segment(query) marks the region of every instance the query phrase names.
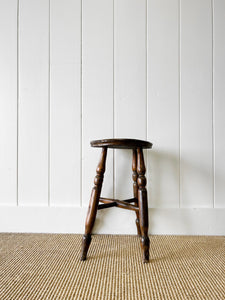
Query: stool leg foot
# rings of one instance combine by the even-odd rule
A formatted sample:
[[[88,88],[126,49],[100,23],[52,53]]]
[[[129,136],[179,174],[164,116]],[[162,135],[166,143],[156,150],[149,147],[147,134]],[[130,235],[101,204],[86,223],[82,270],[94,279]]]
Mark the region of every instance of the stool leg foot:
[[[141,235],[141,245],[143,256],[143,262],[145,263],[149,261],[149,251],[150,241],[148,235],[148,208],[147,195],[147,191],[145,187],[146,185],[145,170],[145,166],[144,161],[143,152],[141,148],[137,148],[137,169],[138,177],[137,181],[138,185],[138,200],[139,212],[139,216]]]
[[[141,246],[143,254],[143,262],[145,263],[149,262],[149,253],[150,241],[148,236],[142,236],[141,239]]]
[[[83,236],[81,258],[82,261],[86,260],[87,254],[91,241],[91,233],[95,222],[98,206],[104,175],[105,169],[105,165],[107,153],[107,147],[103,147],[100,160],[96,170],[97,173],[94,180],[94,186],[92,190],[91,196],[88,209],[85,225],[85,233]]]
[[[148,215],[147,196],[147,192],[141,189],[139,189],[138,194],[139,205],[140,213],[140,220],[141,240],[141,245],[143,256],[143,262],[145,263],[149,261],[149,253],[150,241],[148,235]]]
[[[81,260],[82,261],[86,260],[86,258],[89,246],[91,242],[91,234],[84,234],[83,236],[82,245]]]

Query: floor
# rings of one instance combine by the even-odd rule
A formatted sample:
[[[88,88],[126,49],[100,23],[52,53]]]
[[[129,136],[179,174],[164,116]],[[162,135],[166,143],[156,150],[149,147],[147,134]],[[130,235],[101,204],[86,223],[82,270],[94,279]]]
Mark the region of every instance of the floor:
[[[151,260],[149,264],[143,264],[141,258],[140,244],[137,236],[111,235],[94,235],[88,254],[88,259],[84,262],[79,261],[81,242],[81,235],[64,234],[0,234],[0,300],[10,299],[14,300],[19,299],[83,299],[87,300],[92,299],[112,300],[122,299],[126,300],[149,299],[213,299],[225,300],[225,238],[214,236],[150,236],[151,246],[150,254]]]

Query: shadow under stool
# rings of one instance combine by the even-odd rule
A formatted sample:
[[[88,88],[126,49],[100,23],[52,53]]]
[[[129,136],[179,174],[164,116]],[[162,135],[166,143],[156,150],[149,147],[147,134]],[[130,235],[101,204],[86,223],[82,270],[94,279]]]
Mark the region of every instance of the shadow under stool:
[[[152,148],[152,143],[146,141],[133,139],[106,139],[102,140],[96,140],[91,142],[91,147],[101,147],[102,149],[100,160],[96,170],[96,175],[94,179],[94,187],[93,187],[90,200],[85,225],[85,231],[82,242],[82,247],[81,260],[86,260],[87,254],[91,241],[91,234],[94,224],[96,218],[97,210],[113,207],[117,207],[135,211],[136,215],[136,220],[137,232],[140,239],[144,263],[149,261],[149,249],[150,243],[148,235],[148,206],[146,184],[144,156],[143,155],[143,149]],[[133,194],[134,198],[121,201],[119,200],[100,197],[103,182],[107,152],[108,148],[121,149],[131,149],[133,152],[132,168],[133,174]]]

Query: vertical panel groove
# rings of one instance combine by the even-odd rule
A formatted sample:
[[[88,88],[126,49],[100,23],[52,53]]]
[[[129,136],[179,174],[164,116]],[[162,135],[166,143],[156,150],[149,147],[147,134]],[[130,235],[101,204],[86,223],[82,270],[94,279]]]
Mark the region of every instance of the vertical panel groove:
[[[48,48],[48,56],[49,54],[48,61],[48,206],[50,206],[50,169],[50,132],[50,96],[51,98],[50,91],[50,87],[51,89],[50,82],[51,71],[50,66],[50,37],[50,32],[51,14],[51,0],[49,0],[49,26],[48,30],[49,30]]]
[[[17,128],[17,132],[16,134],[17,138],[16,147],[17,147],[16,151],[17,155],[16,160],[16,197],[16,203],[17,207],[19,204],[18,191],[19,175],[18,177],[19,171],[18,173],[19,163],[19,157],[18,153],[19,147],[18,148],[19,140],[19,0],[17,0],[17,67],[17,89],[17,125],[16,123]]]
[[[48,64],[49,56],[49,51],[48,47],[49,39],[49,2],[42,0],[38,2],[34,0],[20,0],[19,15],[19,107],[19,124],[18,154],[19,164],[18,170],[19,182],[18,191],[19,205],[48,205],[48,121],[49,75],[49,68]]]
[[[225,175],[225,159],[224,161],[225,143],[224,135],[225,121],[224,117],[225,109],[225,91],[224,87],[225,75],[225,33],[224,35],[225,27],[225,0],[217,0],[213,2],[213,112],[214,118],[213,122],[214,132],[214,186],[214,202],[215,208],[225,208],[225,203],[224,199],[225,191],[224,181]]]
[[[116,136],[125,137],[134,137],[142,139],[146,139],[146,51],[146,0],[140,1],[136,0],[132,1],[126,0],[121,1],[115,1],[115,132]],[[130,152],[121,152],[117,151],[115,165],[116,197],[121,198],[127,197],[131,192],[130,187],[132,184],[131,176],[127,174],[131,173],[131,166],[130,164],[132,157]]]
[[[212,178],[213,182],[212,187],[213,199],[213,209],[215,206],[215,139],[214,116],[214,23],[214,0],[211,0],[211,15],[212,21],[211,19],[212,25],[212,65],[212,164],[213,174]]]
[[[179,162],[179,182],[178,187],[179,185],[179,193],[178,191],[179,200],[178,198],[179,204],[179,209],[181,205],[181,24],[180,17],[181,19],[181,0],[178,0],[178,77],[179,75],[178,82],[178,90],[179,88],[178,95],[179,99],[178,101],[179,109],[178,107],[179,115],[179,148],[178,152],[179,158],[178,164]]]
[[[115,15],[114,17],[115,9],[115,0],[113,0],[113,92],[113,112],[113,138],[115,138]],[[115,151],[113,148],[113,198],[115,198]]]
[[[212,31],[211,17],[212,13],[211,0],[206,1],[202,0],[196,1],[189,1],[185,0],[181,2],[181,73],[181,163],[181,207],[212,207],[213,185],[212,146]]]
[[[82,205],[87,206],[89,199],[97,162],[99,158],[99,149],[94,149],[90,147],[90,140],[111,137],[114,135],[113,128],[113,88],[113,51],[114,47],[113,42],[113,0],[84,0],[82,8],[82,42],[83,46],[82,51],[82,113],[83,113],[82,120],[83,151],[82,166],[82,196],[83,200]],[[113,154],[110,150],[107,157],[106,171],[102,191],[103,196],[112,197],[113,191]]]
[[[83,111],[83,99],[82,82],[83,78],[82,73],[83,75],[82,68],[82,58],[83,42],[82,44],[83,38],[83,28],[82,24],[83,20],[82,16],[83,12],[83,0],[80,0],[81,13],[80,28],[80,37],[81,41],[80,46],[80,207],[82,207],[83,203],[82,183],[83,177],[82,179],[83,173],[82,175],[83,163],[83,159],[82,161],[83,153]]]
[[[179,207],[179,117],[180,119],[179,107],[179,31],[178,27],[179,23],[179,11],[178,0],[169,1],[165,0],[153,0],[148,2],[148,61],[148,120],[148,137],[153,143],[153,150],[149,152],[149,164],[151,164],[151,178],[149,187],[151,188],[151,207]]]
[[[82,156],[80,151],[82,150],[81,140],[81,66],[81,0],[76,1],[70,0],[63,1],[59,0],[51,1],[51,12],[50,23],[51,27],[50,38],[50,66],[51,70],[50,87],[50,144],[50,206],[76,206],[80,207],[81,203],[80,189]]]

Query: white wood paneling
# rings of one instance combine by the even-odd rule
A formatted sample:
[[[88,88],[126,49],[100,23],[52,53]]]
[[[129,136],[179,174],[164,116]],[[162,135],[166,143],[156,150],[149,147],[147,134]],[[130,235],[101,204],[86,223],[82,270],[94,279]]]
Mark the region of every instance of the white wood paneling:
[[[148,182],[150,182],[149,189],[150,200],[149,202],[151,207],[179,207],[179,6],[178,0],[166,1],[168,0],[150,0],[148,7],[148,118],[147,122],[148,130],[148,140],[153,141],[153,151],[148,151],[149,170],[150,168]]]
[[[16,205],[17,201],[17,1],[2,0],[0,3],[0,204],[4,205]]]
[[[19,85],[19,125],[18,172],[19,176],[18,183],[18,193],[19,205],[48,205],[48,111],[49,57],[49,2],[45,0],[35,1],[37,0],[20,0],[19,13]]]
[[[80,163],[81,155],[80,151],[81,127],[81,80],[80,76],[81,64],[81,1],[68,0],[64,1],[58,0],[52,0],[50,7],[50,205],[60,205],[64,206],[71,205],[80,205]]]
[[[82,10],[82,65],[82,114],[83,140],[82,147],[83,151],[82,166],[83,183],[82,194],[83,204],[88,205],[97,165],[99,159],[101,149],[90,148],[90,140],[108,138],[113,137],[113,0],[84,0]],[[103,196],[113,197],[113,158],[112,151],[108,151],[105,177],[102,192]]]
[[[211,0],[182,0],[181,3],[181,90],[181,184],[181,207],[213,207],[213,179],[212,156],[212,23]]]
[[[114,77],[114,93],[115,115],[114,120],[116,137],[124,137],[142,139],[146,139],[146,0],[115,0],[114,15],[114,60],[115,64]],[[116,149],[115,162],[115,193],[117,198],[127,198],[132,196],[132,154],[130,150],[122,151]]]
[[[225,94],[224,90],[225,74],[225,4],[224,0],[32,0],[0,0],[0,207],[0,231],[61,232],[83,233],[86,212],[101,149],[90,148],[90,141],[98,138],[128,137],[151,140],[154,149],[145,151],[150,212],[149,232],[155,234],[224,234],[224,188],[225,172],[224,155],[225,151],[224,134]],[[109,150],[102,196],[124,199],[132,196],[131,150]],[[94,233],[136,233],[135,215],[132,211],[113,209],[99,211],[94,229]]]
[[[221,0],[215,0],[214,3],[214,45],[214,72],[213,76],[214,82],[214,144],[215,149],[214,153],[215,161],[215,207],[225,207],[225,143],[224,133],[225,123],[225,1]]]

